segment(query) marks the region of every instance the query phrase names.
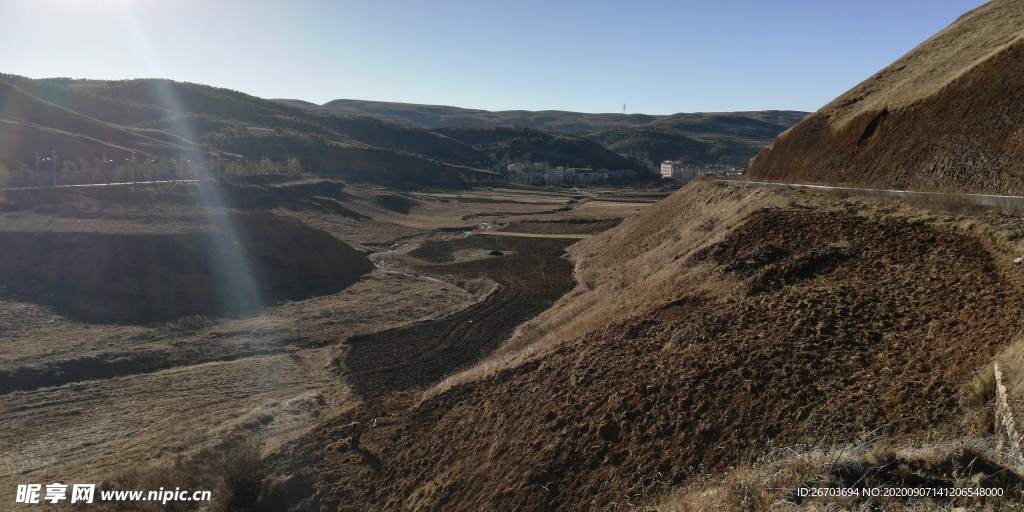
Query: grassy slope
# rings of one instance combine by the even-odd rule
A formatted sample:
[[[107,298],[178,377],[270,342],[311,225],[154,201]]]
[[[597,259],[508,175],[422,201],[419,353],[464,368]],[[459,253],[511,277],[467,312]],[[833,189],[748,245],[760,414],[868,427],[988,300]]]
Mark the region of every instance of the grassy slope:
[[[792,126],[804,116],[803,112],[770,111],[766,112],[705,114],[678,114],[661,118],[647,125],[639,126],[630,125],[608,128],[585,135],[620,154],[644,155],[656,162],[670,159],[696,163],[717,163],[742,166],[773,140],[780,132]]]
[[[968,422],[961,391],[975,372],[1014,337],[1024,289],[1010,259],[1020,244],[1005,246],[994,234],[1018,221],[999,217],[972,218],[937,216],[869,199],[840,201],[828,195],[705,183],[689,187],[618,227],[572,246],[579,287],[520,332],[519,347],[423,395],[399,395],[369,403],[310,432],[288,451],[278,470],[291,478],[285,488],[309,484],[317,493],[312,503],[369,507],[383,503],[429,509],[600,509],[627,499],[635,505],[656,503],[670,488],[707,473],[719,474],[780,444],[855,438],[875,429],[893,438],[981,433],[985,426]],[[337,450],[348,420],[386,417],[379,429],[364,436],[364,453]]]
[[[805,112],[781,111],[675,114],[670,116],[605,114],[595,114],[559,111],[486,111],[445,106],[351,100],[336,100],[320,106],[296,100],[276,100],[282,103],[316,111],[352,115],[369,115],[392,121],[433,128],[458,127],[505,127],[516,126],[587,137],[621,154],[645,155],[655,161],[670,159],[743,165],[782,131],[794,125],[805,116]]]
[[[1024,73],[1024,5],[1012,0],[996,0],[974,10],[780,136],[770,151],[766,150],[751,163],[748,173],[752,178],[922,189],[939,188],[994,193],[1024,193],[1024,153],[1018,121],[1024,113],[1021,90]]]
[[[299,158],[304,165],[343,168],[353,159],[364,161],[379,170],[388,165],[410,165],[429,170],[439,169],[437,162],[476,167],[487,158],[470,147],[428,130],[369,118],[348,118],[316,113],[224,89],[165,80],[98,81],[61,79],[33,80],[5,74],[0,78],[1,120],[5,120],[5,145],[0,148],[0,162],[33,161],[35,151],[58,149],[63,157],[92,159],[104,153],[113,158],[134,152],[157,156],[177,156],[200,144],[199,151],[209,154],[223,150],[251,158]],[[41,142],[37,137],[40,130],[54,134]],[[79,144],[59,143],[62,139],[75,139]]]
[[[579,167],[590,166],[596,168],[644,170],[642,165],[624,157],[590,140],[584,138],[521,127],[451,127],[434,130],[473,147],[497,160],[502,159],[506,152],[510,159],[526,159],[537,162],[547,162],[554,166]]]
[[[0,96],[4,110],[0,115],[2,135],[0,150],[3,161],[10,162],[16,160],[33,161],[35,152],[47,157],[51,150],[60,150],[61,155],[75,154],[90,149],[109,152],[111,157],[125,155],[134,148],[156,155],[168,156],[194,145],[187,141],[170,137],[154,137],[150,134],[124,126],[105,121],[34,95],[30,91],[16,85],[17,81],[0,80]]]

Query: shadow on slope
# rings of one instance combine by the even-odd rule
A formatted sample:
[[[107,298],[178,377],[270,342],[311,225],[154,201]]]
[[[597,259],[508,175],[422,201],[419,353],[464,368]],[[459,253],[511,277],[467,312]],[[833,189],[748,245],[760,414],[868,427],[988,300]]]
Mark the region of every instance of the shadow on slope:
[[[336,292],[373,268],[368,258],[338,239],[298,222],[262,212],[221,215],[212,220],[222,228],[211,227],[207,231],[164,234],[126,234],[83,232],[0,232],[0,289],[6,298],[45,305],[73,319],[90,322],[144,324],[162,322],[186,315],[233,315],[253,313],[265,305],[284,299],[295,299]]]

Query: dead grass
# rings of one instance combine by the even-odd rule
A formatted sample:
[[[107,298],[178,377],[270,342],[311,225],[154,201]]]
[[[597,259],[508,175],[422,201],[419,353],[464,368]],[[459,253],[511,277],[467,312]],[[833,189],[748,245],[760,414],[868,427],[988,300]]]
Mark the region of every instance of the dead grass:
[[[961,215],[978,215],[989,211],[990,207],[981,204],[977,198],[959,193],[940,191],[914,192],[906,195],[905,202],[910,206],[938,213]]]
[[[721,475],[695,473],[690,482],[661,502],[655,509],[664,512],[682,512],[716,510],[884,510],[888,511],[949,510],[958,507],[992,510],[1018,510],[1024,481],[1024,460],[999,449],[995,438],[982,438],[917,442],[886,439],[835,444],[795,445],[776,449],[764,458]],[[883,496],[886,489],[919,489],[942,488],[973,489],[999,488],[1004,492],[1002,497],[962,497],[914,498]],[[824,488],[846,494],[846,496],[810,496],[810,490]],[[867,491],[879,490],[880,496],[867,496]]]
[[[191,315],[176,319],[166,324],[166,328],[172,332],[194,332],[217,324],[219,320],[203,315]]]
[[[434,396],[458,384],[483,379],[500,371],[537,359],[554,350],[564,341],[574,339],[604,327],[610,318],[623,318],[635,315],[652,305],[652,299],[660,302],[683,293],[677,286],[682,281],[688,281],[679,272],[687,255],[722,234],[718,231],[702,229],[712,219],[716,226],[731,228],[739,225],[748,213],[767,204],[783,205],[785,200],[774,191],[757,187],[727,185],[703,180],[659,203],[653,204],[644,215],[625,220],[618,228],[601,233],[570,247],[570,256],[576,261],[575,278],[579,284],[546,311],[520,326],[509,340],[492,355],[474,367],[451,376],[426,391],[425,397]],[[709,296],[724,300],[735,291],[728,287],[707,290]],[[637,247],[636,239],[660,240],[660,247]],[[703,273],[706,269],[699,266],[686,272]],[[664,220],[652,223],[652,217]]]
[[[1018,436],[1016,440],[1011,440],[1009,446],[1018,450],[1018,454],[1024,454],[1024,446],[1021,446],[1021,425],[1024,418],[1024,340],[1017,340],[996,356],[995,362],[999,367],[1002,379],[1001,383],[1006,396],[1005,410],[1000,414],[994,414],[992,418],[993,423],[999,422],[996,426],[1001,435]],[[993,396],[996,392],[993,382]],[[1012,433],[1007,431],[1012,429]]]
[[[823,108],[821,114],[829,117],[832,126],[839,128],[865,112],[898,109],[938,93],[943,87],[961,77],[964,73],[1007,46],[1021,35],[1020,20],[1024,18],[1024,8],[1013,2],[994,2],[977,9],[940,32],[878,73],[858,85]]]
[[[988,365],[978,372],[971,381],[966,403],[973,406],[982,406],[991,402],[995,397],[995,377],[994,370],[992,365]]]
[[[173,460],[148,466],[133,467],[103,480],[97,489],[96,500],[99,501],[99,491],[142,491],[146,493],[159,490],[210,491],[213,499],[209,502],[185,502],[171,501],[165,504],[158,502],[120,502],[94,503],[88,510],[109,511],[132,510],[147,512],[217,510],[248,510],[256,501],[269,468],[264,459],[264,440],[262,434],[257,431],[224,440],[218,447],[206,448],[190,456],[180,455]],[[74,508],[65,504],[67,510]]]

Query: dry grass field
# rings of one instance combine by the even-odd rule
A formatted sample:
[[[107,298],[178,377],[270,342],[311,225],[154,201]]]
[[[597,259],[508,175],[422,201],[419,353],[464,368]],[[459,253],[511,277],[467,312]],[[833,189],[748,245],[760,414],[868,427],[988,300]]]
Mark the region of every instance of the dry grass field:
[[[692,185],[620,225],[568,247],[577,285],[550,308],[518,328],[513,339],[478,364],[427,389],[398,392],[366,402],[314,428],[282,449],[275,485],[265,488],[265,503],[290,503],[312,511],[320,507],[440,509],[645,509],[676,510],[793,508],[797,488],[859,485],[858,481],[879,487],[1001,487],[1008,498],[935,500],[893,499],[804,500],[803,509],[938,510],[947,505],[1012,510],[1024,491],[1019,458],[996,444],[988,392],[974,393],[976,376],[1018,338],[1024,283],[1013,260],[1024,253],[1024,223],[995,209],[923,208],[898,198],[709,182]],[[357,418],[381,421],[356,452],[340,446],[346,423]],[[285,498],[288,489],[306,489],[303,499]]]
[[[219,201],[209,204],[208,192],[187,184],[127,188],[21,191],[5,194],[0,202],[0,237],[74,237],[83,273],[90,271],[87,263],[110,249],[99,242],[112,235],[148,240],[158,237],[215,236],[225,228],[214,219],[259,214],[283,227],[342,241],[365,254],[376,268],[334,288],[312,286],[302,293],[267,294],[254,311],[238,312],[201,309],[145,322],[69,316],[46,300],[46,293],[19,293],[0,288],[0,448],[0,487],[5,494],[19,483],[117,481],[146,468],[162,468],[221,450],[233,439],[258,432],[267,453],[326,419],[359,405],[366,397],[397,389],[427,385],[483,357],[501,343],[519,323],[536,314],[571,287],[571,267],[561,256],[564,246],[575,241],[466,236],[466,231],[480,231],[527,216],[591,233],[610,227],[619,220],[571,224],[576,209],[590,201],[569,190],[480,188],[392,191],[376,185],[284,178],[272,180],[215,184]],[[388,356],[373,340],[389,340],[401,329],[428,340],[431,329],[472,324],[473,319],[487,340],[450,332],[452,343],[474,343],[471,351],[457,350],[457,361],[437,356],[437,347],[425,347],[422,354]],[[412,362],[420,370],[397,372],[416,377],[406,385],[380,387],[389,356]],[[289,256],[257,271],[288,273],[292,265],[323,266],[303,259],[312,253],[292,241]],[[40,280],[32,265],[41,255],[25,255],[16,261],[40,292],[64,287],[64,279]],[[135,264],[156,275],[168,271],[154,253],[134,252]],[[268,247],[254,244],[243,251],[250,262]],[[533,271],[550,264],[555,281]],[[444,246],[451,256],[431,256]]]

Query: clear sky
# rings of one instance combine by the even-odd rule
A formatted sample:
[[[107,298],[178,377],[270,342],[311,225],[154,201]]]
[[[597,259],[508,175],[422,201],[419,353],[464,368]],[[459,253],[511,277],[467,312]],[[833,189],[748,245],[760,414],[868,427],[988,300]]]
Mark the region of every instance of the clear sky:
[[[783,109],[814,111],[880,69],[984,1],[976,0],[209,0],[0,0],[0,71],[34,78],[57,77],[116,79],[156,77],[229,88],[265,98],[294,98],[319,103],[341,98],[449,105],[490,110],[567,110],[587,112],[620,112],[658,114],[681,112]]]

